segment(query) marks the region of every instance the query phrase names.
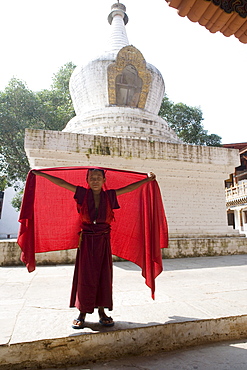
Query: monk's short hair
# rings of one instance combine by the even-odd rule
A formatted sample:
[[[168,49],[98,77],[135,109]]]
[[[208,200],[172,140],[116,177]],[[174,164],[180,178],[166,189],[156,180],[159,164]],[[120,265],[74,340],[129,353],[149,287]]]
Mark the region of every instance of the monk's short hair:
[[[105,171],[101,169],[93,168],[92,169],[88,169],[86,179],[88,179],[89,175],[89,173],[91,173],[95,171],[98,171],[102,173],[103,178],[105,178]]]

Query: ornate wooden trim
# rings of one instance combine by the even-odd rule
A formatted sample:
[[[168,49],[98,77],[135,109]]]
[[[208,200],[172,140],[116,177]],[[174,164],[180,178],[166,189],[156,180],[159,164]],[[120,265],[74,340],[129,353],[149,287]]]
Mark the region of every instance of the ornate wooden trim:
[[[244,196],[237,199],[229,200],[226,201],[226,205],[227,207],[236,206],[247,206],[247,196]]]
[[[233,12],[234,11],[240,15],[241,17],[246,18],[247,16],[247,7],[246,0],[227,0],[229,1],[223,0],[207,0],[205,1],[210,1],[217,6],[218,6],[227,13],[229,14]]]

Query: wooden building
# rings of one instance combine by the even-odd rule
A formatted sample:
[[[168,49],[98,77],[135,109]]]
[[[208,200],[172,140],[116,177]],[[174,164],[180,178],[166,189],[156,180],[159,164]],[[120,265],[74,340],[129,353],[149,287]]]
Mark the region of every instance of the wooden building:
[[[169,6],[177,9],[179,15],[183,17],[187,16],[192,22],[197,22],[206,28],[212,33],[221,32],[224,36],[228,37],[232,35],[239,39],[240,42],[247,43],[247,1],[245,0],[232,1],[218,0],[166,0]]]
[[[245,234],[247,237],[247,142],[243,142],[245,143],[227,144],[223,145],[223,147],[233,149],[238,149],[239,151],[241,165],[235,168],[235,172],[231,174],[229,179],[225,182],[226,186],[226,203],[228,219],[228,224],[239,230],[239,232]]]

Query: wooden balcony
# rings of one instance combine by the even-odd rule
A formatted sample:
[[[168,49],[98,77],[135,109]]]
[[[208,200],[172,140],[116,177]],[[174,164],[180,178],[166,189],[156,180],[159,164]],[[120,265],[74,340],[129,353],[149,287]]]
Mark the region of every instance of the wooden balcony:
[[[226,188],[226,206],[228,206],[247,205],[247,182],[244,182],[234,187]]]

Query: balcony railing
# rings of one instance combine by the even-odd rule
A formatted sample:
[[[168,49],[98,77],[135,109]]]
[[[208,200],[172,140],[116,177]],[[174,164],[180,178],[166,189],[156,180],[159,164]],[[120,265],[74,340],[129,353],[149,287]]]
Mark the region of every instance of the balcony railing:
[[[235,202],[242,203],[240,202],[246,203],[247,201],[247,183],[243,183],[239,184],[234,187],[226,188],[226,202],[228,203]]]

